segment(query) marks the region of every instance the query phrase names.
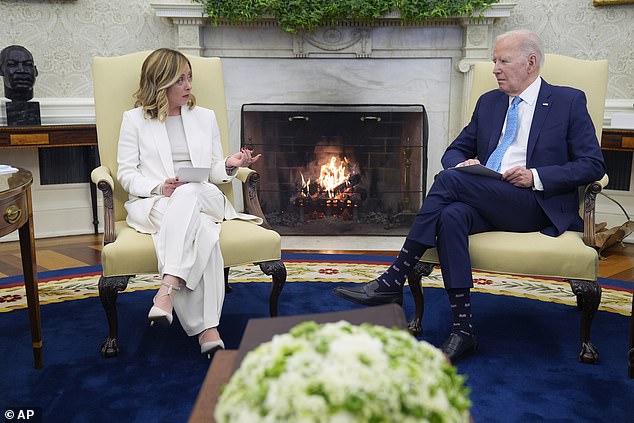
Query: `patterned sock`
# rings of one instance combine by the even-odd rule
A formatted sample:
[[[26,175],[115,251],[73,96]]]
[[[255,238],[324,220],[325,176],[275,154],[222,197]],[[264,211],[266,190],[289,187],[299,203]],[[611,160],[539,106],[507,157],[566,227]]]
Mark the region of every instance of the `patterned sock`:
[[[460,288],[456,289],[449,289],[447,290],[453,316],[453,322],[452,333],[461,333],[465,335],[472,335],[473,333],[471,306],[470,293],[470,288]]]
[[[377,278],[379,282],[379,287],[377,291],[387,292],[402,291],[405,280],[411,269],[419,260],[425,250],[423,245],[407,238],[398,256],[392,264],[382,275]]]

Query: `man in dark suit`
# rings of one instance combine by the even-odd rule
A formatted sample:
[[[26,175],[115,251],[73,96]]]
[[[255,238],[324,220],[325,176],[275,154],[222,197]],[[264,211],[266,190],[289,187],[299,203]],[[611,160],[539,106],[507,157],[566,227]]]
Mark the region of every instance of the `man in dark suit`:
[[[585,94],[573,88],[550,85],[538,75],[544,59],[541,41],[535,33],[523,29],[500,35],[496,40],[493,53],[494,71],[500,89],[485,93],[479,98],[470,122],[447,149],[442,158],[444,170],[438,174],[394,263],[378,279],[356,287],[334,289],[337,295],[359,304],[374,305],[402,301],[403,284],[408,273],[427,248],[437,247],[444,281],[453,314],[453,331],[441,348],[453,362],[464,354],[477,351],[478,343],[471,322],[470,290],[473,285],[468,247],[468,235],[494,230],[518,232],[540,231],[548,236],[557,236],[567,230],[583,230],[578,210],[578,186],[602,178],[605,173],[603,158],[591,119],[587,110]],[[503,174],[501,179],[467,173],[450,168],[481,164]]]

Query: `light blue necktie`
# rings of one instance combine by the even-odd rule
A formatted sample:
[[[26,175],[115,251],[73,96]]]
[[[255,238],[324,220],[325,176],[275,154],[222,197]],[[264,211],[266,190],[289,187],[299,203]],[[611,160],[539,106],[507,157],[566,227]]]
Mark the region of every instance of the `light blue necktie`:
[[[506,129],[502,140],[489,157],[486,164],[486,167],[499,172],[501,167],[501,163],[505,153],[508,148],[514,140],[516,136],[518,123],[518,106],[522,99],[517,95],[513,100],[507,112],[506,121]]]

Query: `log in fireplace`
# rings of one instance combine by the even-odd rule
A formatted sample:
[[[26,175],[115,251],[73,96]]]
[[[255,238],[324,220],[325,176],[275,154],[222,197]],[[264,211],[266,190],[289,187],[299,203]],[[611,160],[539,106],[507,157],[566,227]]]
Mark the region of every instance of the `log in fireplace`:
[[[261,174],[259,192],[263,212],[274,229],[284,235],[405,235],[426,193],[427,145],[428,131],[426,109],[421,105],[336,105],[314,104],[244,104],[241,113],[241,141],[243,145],[263,154],[263,159],[252,166]]]

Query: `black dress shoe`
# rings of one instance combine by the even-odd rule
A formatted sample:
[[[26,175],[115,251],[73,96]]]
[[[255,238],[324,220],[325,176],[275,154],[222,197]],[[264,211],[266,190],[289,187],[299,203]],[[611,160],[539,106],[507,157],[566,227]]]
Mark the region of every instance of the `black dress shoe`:
[[[395,303],[402,305],[403,297],[402,291],[392,292],[376,291],[379,287],[379,283],[376,279],[371,282],[352,287],[339,287],[334,289],[335,294],[343,298],[358,304],[369,306],[384,305],[384,304]]]
[[[441,348],[442,352],[446,354],[450,361],[454,363],[461,357],[467,354],[471,354],[477,352],[478,348],[478,342],[476,336],[473,334],[469,335],[456,333],[451,333]]]

